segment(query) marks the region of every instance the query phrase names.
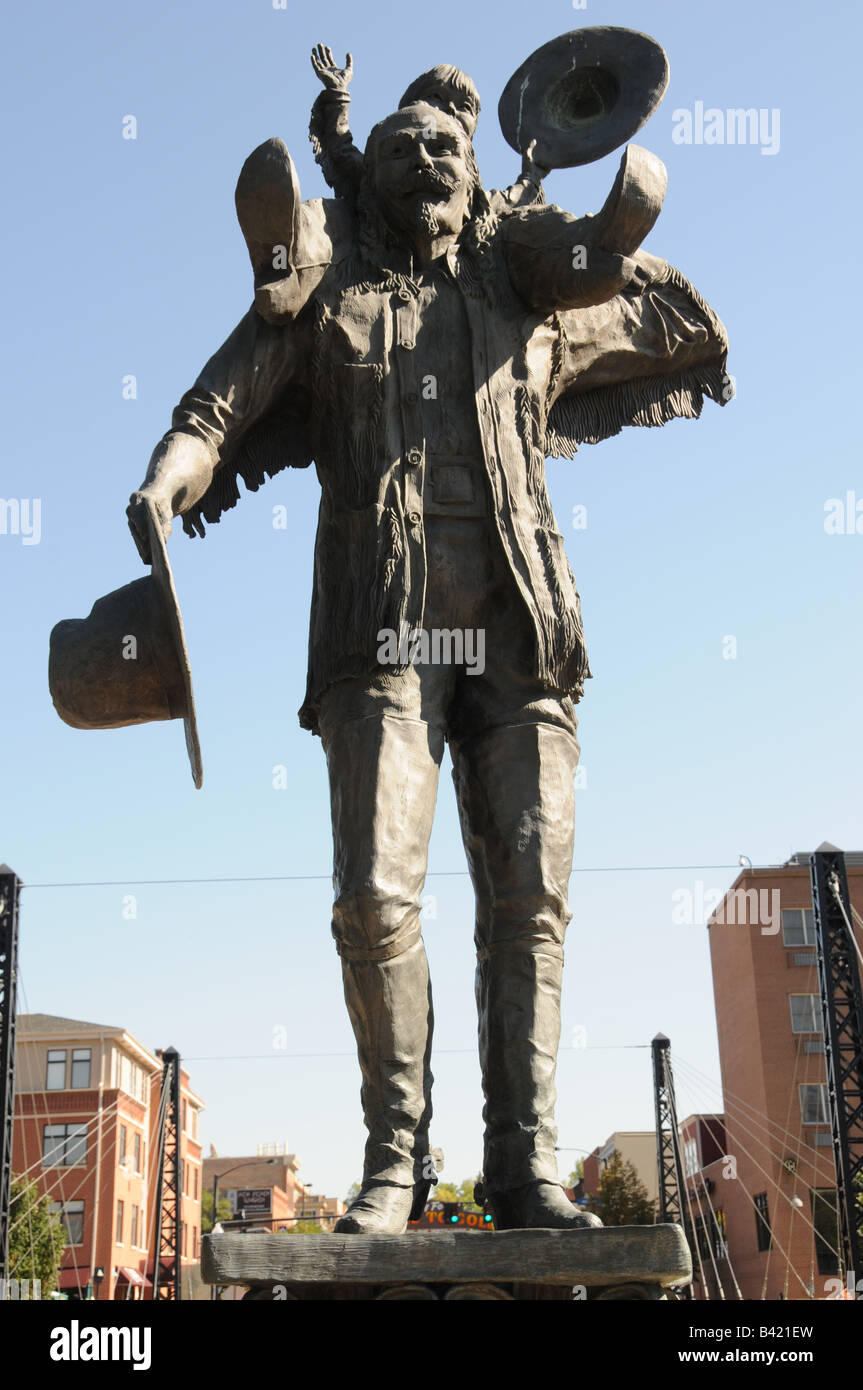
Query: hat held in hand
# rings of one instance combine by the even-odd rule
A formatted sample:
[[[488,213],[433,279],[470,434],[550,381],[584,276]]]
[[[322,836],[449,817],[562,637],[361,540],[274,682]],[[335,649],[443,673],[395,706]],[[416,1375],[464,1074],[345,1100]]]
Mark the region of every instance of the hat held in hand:
[[[80,729],[101,729],[182,718],[194,785],[200,789],[203,775],[190,668],[183,624],[163,535],[152,508],[148,508],[152,573],[97,600],[87,618],[63,620],[55,626],[50,635],[49,687],[56,710],[65,723]]]

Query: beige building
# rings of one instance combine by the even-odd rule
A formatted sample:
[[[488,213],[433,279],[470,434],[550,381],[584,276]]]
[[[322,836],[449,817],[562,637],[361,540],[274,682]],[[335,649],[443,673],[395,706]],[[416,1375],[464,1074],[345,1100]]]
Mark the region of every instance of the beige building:
[[[647,1192],[652,1203],[656,1204],[658,1197],[657,1150],[655,1131],[614,1131],[603,1144],[585,1158],[584,1165],[583,1191],[586,1196],[595,1196],[598,1191],[601,1174],[616,1150],[626,1162],[631,1162]]]

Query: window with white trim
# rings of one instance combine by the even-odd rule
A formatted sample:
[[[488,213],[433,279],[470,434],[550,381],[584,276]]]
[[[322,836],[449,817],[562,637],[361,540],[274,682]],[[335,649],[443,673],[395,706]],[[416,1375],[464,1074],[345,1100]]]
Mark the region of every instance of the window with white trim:
[[[795,947],[814,946],[815,942],[814,919],[814,913],[812,909],[784,909],[781,911],[783,944],[787,947]]]
[[[46,1081],[45,1089],[50,1091],[66,1089],[66,1050],[55,1050],[47,1051]]]
[[[822,1031],[822,1023],[820,1001],[820,996],[813,994],[791,994],[789,998],[792,1030],[794,1034],[806,1033],[819,1035]]]
[[[43,1147],[42,1158],[43,1166],[59,1167],[78,1166],[86,1163],[87,1140],[87,1123],[81,1124],[66,1124],[44,1125],[43,1130]]]
[[[829,1124],[828,1092],[827,1084],[802,1084],[798,1086],[802,1119],[802,1124]]]
[[[70,1089],[89,1089],[91,1082],[91,1073],[92,1051],[88,1049],[72,1049]]]
[[[84,1208],[84,1201],[79,1199],[62,1202],[51,1202],[50,1210],[61,1215],[68,1245],[73,1246],[83,1244]]]

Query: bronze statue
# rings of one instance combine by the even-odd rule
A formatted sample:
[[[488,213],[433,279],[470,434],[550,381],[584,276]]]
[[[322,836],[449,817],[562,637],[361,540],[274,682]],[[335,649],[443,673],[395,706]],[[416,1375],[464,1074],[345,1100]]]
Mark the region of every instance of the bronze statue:
[[[661,208],[666,171],[649,152],[630,145],[606,205],[596,217],[576,217],[541,201],[537,146],[560,165],[633,134],[662,96],[668,68],[655,42],[625,30],[583,29],[539,50],[501,105],[501,122],[527,159],[519,193],[488,198],[470,142],[479,108],[470,81],[453,68],[432,69],[371,132],[362,157],[352,144],[343,100],[349,75],[319,46],[314,64],[337,103],[312,117],[316,152],[338,197],[301,203],[293,165],[281,141],[268,141],[245,162],[236,204],[255,271],[255,303],[180,402],[128,512],[141,557],[150,561],[153,518],[166,536],[178,514],[192,536],[239,500],[238,478],[254,489],[279,469],[315,464],[322,491],[315,555],[307,688],[299,721],[322,738],[330,778],[336,891],[332,923],[362,1074],[362,1100],[368,1136],[361,1192],[337,1231],[399,1233],[424,1204],[434,1174],[430,1156],[432,1001],[419,917],[439,768],[449,742],[465,847],[476,894],[477,998],[485,1109],[484,1188],[497,1229],[595,1224],[568,1201],[557,1179],[554,1109],[564,939],[573,845],[573,779],[578,757],[575,708],[589,675],[579,598],[546,490],[545,461],[635,426],[699,415],[704,397],[727,398],[726,337],[721,323],[680,272],[638,248]]]

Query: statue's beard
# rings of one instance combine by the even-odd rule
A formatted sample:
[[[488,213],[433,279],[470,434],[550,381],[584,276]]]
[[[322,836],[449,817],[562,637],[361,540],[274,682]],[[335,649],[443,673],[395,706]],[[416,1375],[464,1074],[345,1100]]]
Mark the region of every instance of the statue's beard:
[[[440,223],[437,215],[440,204],[424,201],[417,210],[416,219],[417,223],[428,236],[433,237],[440,234]]]
[[[405,222],[420,229],[429,236],[438,236],[446,220],[446,207],[452,197],[459,189],[459,183],[433,169],[427,169],[415,175],[400,192],[400,213]]]

